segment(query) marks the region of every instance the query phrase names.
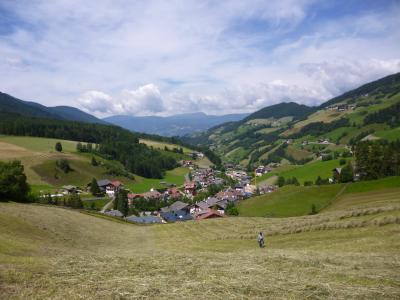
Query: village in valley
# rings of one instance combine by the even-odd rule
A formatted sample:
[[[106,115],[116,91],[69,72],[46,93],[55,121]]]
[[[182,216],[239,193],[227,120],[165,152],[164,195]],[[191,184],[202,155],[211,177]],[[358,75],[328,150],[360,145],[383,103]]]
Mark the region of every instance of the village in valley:
[[[275,185],[256,185],[256,178],[270,172],[279,165],[275,163],[265,166],[260,166],[250,175],[242,166],[229,163],[225,163],[223,167],[224,171],[218,170],[212,166],[208,167],[199,167],[197,161],[205,156],[200,152],[193,152],[188,155],[193,159],[179,161],[181,166],[187,168],[183,185],[179,186],[160,180],[161,188],[151,188],[147,191],[142,193],[135,193],[128,189],[121,181],[107,178],[95,179],[91,182],[81,186],[65,185],[54,194],[42,194],[43,198],[48,197],[54,199],[72,196],[81,197],[88,202],[100,199],[108,199],[105,205],[97,212],[110,217],[123,219],[129,222],[145,224],[164,223],[225,217],[229,215],[238,215],[236,207],[238,202],[257,195],[274,192],[279,188]]]

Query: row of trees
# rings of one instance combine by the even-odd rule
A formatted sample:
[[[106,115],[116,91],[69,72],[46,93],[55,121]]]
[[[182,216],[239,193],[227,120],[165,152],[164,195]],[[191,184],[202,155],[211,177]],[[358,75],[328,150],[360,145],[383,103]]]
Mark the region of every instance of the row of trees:
[[[60,197],[51,197],[51,194],[47,194],[42,197],[41,197],[36,200],[38,203],[45,204],[46,204],[69,207],[76,209],[81,209],[84,207],[81,199],[79,195],[77,194],[71,194],[66,196]]]
[[[365,125],[369,124],[378,123],[386,123],[393,127],[400,125],[400,103],[396,103],[391,106],[373,113],[366,116],[364,120]]]

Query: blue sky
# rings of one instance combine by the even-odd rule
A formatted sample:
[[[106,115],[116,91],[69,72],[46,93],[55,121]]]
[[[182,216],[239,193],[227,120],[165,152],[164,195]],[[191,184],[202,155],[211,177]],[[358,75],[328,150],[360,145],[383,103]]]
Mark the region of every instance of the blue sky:
[[[200,111],[213,114],[248,112],[283,101],[293,101],[313,106],[363,83],[400,71],[400,1],[314,1],[310,0],[228,1],[72,1],[24,1],[2,0],[0,4],[0,90],[23,99],[36,101],[46,105],[69,105],[78,107],[98,116],[118,114],[139,115],[169,115],[177,113]]]

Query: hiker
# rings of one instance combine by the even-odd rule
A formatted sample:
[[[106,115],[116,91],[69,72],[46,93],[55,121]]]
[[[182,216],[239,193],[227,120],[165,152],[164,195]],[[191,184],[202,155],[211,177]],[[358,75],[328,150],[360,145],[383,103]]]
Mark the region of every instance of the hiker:
[[[260,248],[264,247],[264,237],[262,232],[259,232],[258,237],[258,241]]]

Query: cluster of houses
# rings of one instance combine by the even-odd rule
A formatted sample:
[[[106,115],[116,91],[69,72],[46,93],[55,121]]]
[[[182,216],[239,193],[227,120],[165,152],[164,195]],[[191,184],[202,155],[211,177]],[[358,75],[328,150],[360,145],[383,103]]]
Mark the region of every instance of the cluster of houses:
[[[327,110],[343,112],[344,111],[353,110],[357,107],[355,105],[343,104],[334,104],[336,105],[331,105],[325,108]]]
[[[114,196],[119,190],[123,188],[123,183],[117,180],[113,181],[111,181],[107,179],[100,179],[102,180],[97,180],[97,185],[99,186],[100,192],[104,193],[110,197],[114,197]],[[90,183],[86,186],[86,190],[85,188],[79,188],[78,186],[72,185],[66,185],[62,186],[60,190],[57,193],[49,195],[52,197],[62,197],[66,195],[73,194],[81,194],[89,191],[90,189],[91,183]]]
[[[228,168],[225,174],[232,179],[238,182],[239,185],[244,186],[245,186],[251,183],[251,176],[248,175],[244,170],[236,168]]]
[[[262,176],[263,175],[272,171],[274,169],[270,166],[264,166],[260,165],[262,166],[257,167],[255,171],[255,175],[258,177]]]
[[[246,193],[244,189],[228,188],[219,192],[213,196],[193,204],[189,204],[178,200],[174,202],[170,205],[162,208],[160,211],[148,212],[144,212],[139,216],[129,216],[125,218],[128,221],[147,224],[156,223],[166,223],[193,220],[200,220],[212,218],[223,217],[225,216],[225,211],[229,203],[236,204],[237,202],[246,198]],[[123,214],[115,209],[110,211],[106,211],[105,214],[110,216],[123,218]],[[152,197],[156,195],[162,198],[169,190],[163,194],[159,193],[144,193],[139,197]],[[134,194],[128,194],[130,205],[136,198],[132,198]]]
[[[252,196],[259,192],[264,193],[273,191],[274,189],[263,187],[259,189],[254,185],[251,184],[251,177],[243,169],[232,167],[227,170],[225,174],[235,180],[238,183],[233,187],[227,187],[217,193],[216,194],[195,203],[189,204],[181,201],[186,198],[193,199],[198,192],[207,190],[210,185],[223,186],[225,182],[220,171],[214,170],[210,168],[199,168],[194,166],[191,161],[185,161],[185,166],[192,166],[190,174],[187,175],[186,181],[183,186],[179,188],[173,185],[168,186],[166,189],[161,190],[151,189],[144,193],[128,193],[128,204],[133,205],[137,199],[154,200],[173,204],[163,207],[160,211],[142,212],[140,216],[131,215],[124,219],[131,222],[148,224],[155,223],[165,223],[192,220],[199,220],[224,217],[228,205],[234,205],[239,201]],[[123,183],[117,180],[99,179],[97,184],[101,192],[111,198],[114,198],[117,193],[124,188]],[[73,185],[67,185],[63,187],[60,196],[76,193],[82,193],[90,191],[91,182],[83,190]],[[103,213],[110,216],[124,218],[121,212],[117,210],[103,211]],[[272,170],[271,167],[260,166],[256,171],[263,174]],[[201,156],[197,151],[196,155]]]
[[[334,144],[328,140],[330,139],[324,138],[320,138],[322,139],[317,139],[319,140],[315,142],[306,140],[302,141],[302,146],[306,146],[310,144],[314,144],[327,145]]]
[[[150,191],[143,193],[128,193],[128,202],[130,206],[133,203],[135,199],[142,198],[148,200],[162,200],[166,201],[171,199],[173,200],[182,198],[184,195],[184,193],[180,191],[177,187],[173,186],[172,186],[167,189],[167,190],[162,193],[161,193],[155,189],[151,189]]]
[[[223,179],[219,177],[221,171],[217,171],[210,168],[199,168],[192,172],[193,181],[199,184],[201,188],[206,188],[211,185],[220,185],[224,184],[224,180]]]
[[[194,159],[200,158],[200,159],[204,157],[204,154],[201,152],[195,151],[188,154],[188,156],[192,157]]]

